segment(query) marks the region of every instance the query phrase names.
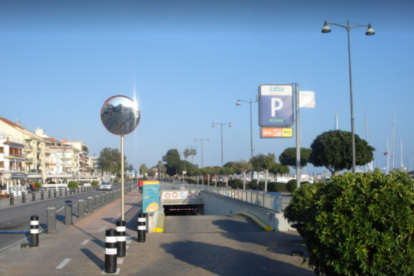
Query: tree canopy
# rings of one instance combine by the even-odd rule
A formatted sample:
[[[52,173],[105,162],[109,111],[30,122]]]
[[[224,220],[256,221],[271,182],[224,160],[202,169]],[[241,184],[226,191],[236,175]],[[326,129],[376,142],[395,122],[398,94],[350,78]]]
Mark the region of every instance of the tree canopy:
[[[121,167],[121,154],[119,150],[117,149],[108,148],[104,148],[100,153],[99,161],[100,167],[101,167],[103,171],[115,172],[118,175],[120,175]],[[124,164],[126,169],[128,167],[128,163],[126,161],[126,156],[124,156]]]
[[[170,151],[169,149],[164,157],[163,155],[162,161],[167,163],[166,166],[166,173],[171,176],[173,176],[180,173],[180,170],[182,170],[183,163],[180,159],[180,155],[177,149],[170,149]]]
[[[352,169],[352,133],[350,132],[339,130],[332,130],[318,135],[311,145],[312,152],[309,159],[310,163],[317,167],[325,166],[332,174],[336,175],[343,169]],[[355,134],[356,165],[361,166],[366,164],[373,160],[373,152],[375,149],[364,140],[359,138],[359,136]]]
[[[147,173],[148,169],[145,163],[141,165],[139,169],[139,173],[143,175]]]
[[[289,168],[280,164],[276,162],[275,154],[269,153],[268,154],[268,155],[259,154],[251,158],[250,162],[256,171],[260,171],[264,170],[266,172],[265,183],[265,191],[267,191],[267,185],[268,173],[271,172],[276,174],[279,173],[284,173],[289,172]]]
[[[296,169],[296,148],[288,148],[283,151],[283,153],[279,156],[279,160],[281,164],[287,166],[291,166],[292,168]],[[306,166],[309,161],[310,153],[311,155],[312,150],[307,148],[301,148],[300,151],[300,169],[301,169]]]
[[[241,161],[234,162],[234,167],[236,172],[239,173],[243,173],[244,177],[243,178],[243,189],[247,188],[246,187],[246,173],[249,171],[253,170],[253,168],[252,164],[244,160],[239,160]]]

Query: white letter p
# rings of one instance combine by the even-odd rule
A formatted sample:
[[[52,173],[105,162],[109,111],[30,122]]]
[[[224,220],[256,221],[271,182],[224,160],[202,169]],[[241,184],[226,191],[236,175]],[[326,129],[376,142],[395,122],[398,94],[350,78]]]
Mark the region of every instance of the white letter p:
[[[271,116],[274,117],[276,116],[276,110],[278,110],[282,109],[283,105],[283,101],[278,98],[272,98],[271,101]],[[276,102],[278,103],[276,107]]]

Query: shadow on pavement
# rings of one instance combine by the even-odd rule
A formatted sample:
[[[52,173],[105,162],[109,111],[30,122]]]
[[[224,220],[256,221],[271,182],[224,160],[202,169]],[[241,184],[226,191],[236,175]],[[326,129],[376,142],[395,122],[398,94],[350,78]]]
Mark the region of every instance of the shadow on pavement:
[[[83,248],[79,250],[87,257],[102,271],[104,268],[105,264],[103,260],[88,249]]]
[[[232,217],[228,216],[230,220],[218,220],[212,221],[212,224],[216,226],[225,232],[231,233],[246,232],[263,232],[265,231],[261,228],[251,220],[248,218],[240,216],[234,216]],[[235,219],[239,218],[238,219],[240,220],[233,220]]]
[[[305,269],[305,268],[252,253],[221,246],[199,242],[187,241],[165,243],[160,245],[166,252],[172,255],[179,260],[206,270],[218,275],[276,275],[280,276],[287,275],[314,275],[313,271]]]
[[[222,234],[226,238],[235,240],[244,243],[254,243],[266,247],[269,252],[281,254],[291,255],[291,251],[302,251],[305,257],[309,257],[305,244],[303,244],[303,238],[299,235],[292,231],[292,233],[275,231],[270,232],[266,232],[249,219],[250,222],[232,221],[232,223],[228,223],[227,221],[218,220],[213,222],[218,227],[226,232]],[[237,233],[241,233],[243,235],[237,235]],[[253,227],[250,223],[254,224]]]

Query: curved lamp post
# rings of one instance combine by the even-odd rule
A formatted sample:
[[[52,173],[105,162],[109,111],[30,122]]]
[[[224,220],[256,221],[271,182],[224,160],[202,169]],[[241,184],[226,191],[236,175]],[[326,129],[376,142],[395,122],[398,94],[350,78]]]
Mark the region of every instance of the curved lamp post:
[[[371,26],[371,24],[365,25],[358,25],[350,27],[349,24],[349,19],[346,26],[334,23],[330,23],[326,21],[325,20],[324,25],[322,29],[322,33],[327,33],[331,32],[329,25],[333,25],[345,28],[348,34],[348,47],[349,69],[349,73],[350,91],[350,95],[351,117],[351,121],[352,143],[352,170],[354,174],[356,171],[356,158],[355,141],[354,122],[353,105],[353,101],[352,78],[351,59],[350,36],[350,30],[354,28],[361,27],[367,27],[366,35],[371,36],[375,34],[375,32]]]
[[[203,138],[198,139],[201,141],[201,168],[203,168],[203,142],[205,139],[208,143],[210,141],[208,140],[210,139],[206,138],[207,139]],[[194,142],[197,142],[197,138],[196,138]]]
[[[237,106],[240,106],[242,101],[250,104],[250,129],[251,145],[251,159],[253,156],[253,143],[252,126],[252,103],[258,102],[257,96],[255,101],[252,101],[250,98],[250,101],[240,100],[239,99],[236,103]]]
[[[210,127],[215,127],[215,124],[220,125],[221,127],[221,165],[223,168],[223,126],[225,125],[229,125],[229,127],[232,127],[232,124],[231,123],[212,123],[212,126]]]

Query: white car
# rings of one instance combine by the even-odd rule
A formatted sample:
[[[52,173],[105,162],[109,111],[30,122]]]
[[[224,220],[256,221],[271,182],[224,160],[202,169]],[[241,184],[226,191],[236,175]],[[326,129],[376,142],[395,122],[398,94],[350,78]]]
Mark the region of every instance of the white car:
[[[99,186],[99,190],[102,191],[107,190],[109,191],[110,190],[111,192],[112,188],[112,184],[109,182],[102,182]]]

